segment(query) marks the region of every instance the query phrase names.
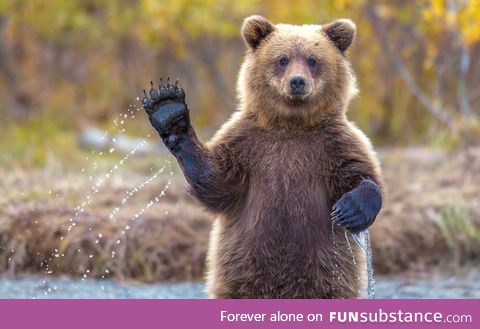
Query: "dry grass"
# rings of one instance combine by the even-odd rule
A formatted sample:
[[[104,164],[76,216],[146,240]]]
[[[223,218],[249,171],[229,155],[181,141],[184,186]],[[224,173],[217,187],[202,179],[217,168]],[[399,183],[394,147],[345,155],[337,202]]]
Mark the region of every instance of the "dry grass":
[[[113,277],[117,279],[133,279],[145,282],[195,280],[203,276],[206,247],[212,218],[199,207],[185,191],[185,183],[182,177],[176,174],[164,197],[150,206],[137,219],[133,220],[168,184],[169,173],[165,172],[122,204],[126,191],[136,188],[158,169],[151,166],[159,160],[135,159],[136,167],[124,167],[106,180],[85,210],[77,215],[74,207],[84,202],[96,180],[95,174],[104,173],[113,165],[111,160],[101,162],[97,169],[92,168],[87,172],[64,166],[65,161],[50,160],[43,169],[5,169],[0,177],[0,271],[8,274],[35,273],[85,275],[91,277]],[[407,270],[422,270],[433,265],[456,267],[477,260],[480,254],[480,148],[449,153],[424,149],[387,150],[382,155],[389,196],[380,216],[372,231],[374,262],[377,272],[385,274]],[[113,218],[108,217],[116,207],[120,208]],[[76,225],[67,230],[72,224],[70,217]]]
[[[80,170],[68,170],[59,163],[53,163],[40,170],[11,170],[8,175],[2,175],[0,182],[7,197],[0,198],[0,271],[10,274],[29,272],[57,275],[64,274],[94,277],[113,277],[119,279],[134,279],[145,282],[195,280],[202,277],[211,218],[199,208],[185,191],[185,182],[179,177],[173,177],[173,183],[169,187],[167,179],[171,177],[167,170],[158,178],[140,188],[141,184],[152,174],[140,174],[139,172],[156,172],[159,168],[125,168],[112,175],[91,198],[92,202],[81,213],[74,207],[86,201],[85,196],[89,194],[97,179],[87,180],[91,173],[82,174]],[[122,204],[127,191],[134,191],[135,187],[140,190]],[[113,164],[107,161],[98,172],[106,172]],[[111,219],[110,217],[115,208],[120,208]],[[159,193],[165,189],[165,196],[159,197]],[[158,201],[148,206],[157,197]]]
[[[407,270],[421,270],[434,265],[443,265],[451,268],[455,268],[468,262],[480,260],[480,148],[471,148],[467,150],[451,152],[434,151],[423,148],[386,151],[382,157],[385,176],[388,189],[387,199],[379,218],[372,230],[372,242],[375,268],[381,273],[389,273]]]

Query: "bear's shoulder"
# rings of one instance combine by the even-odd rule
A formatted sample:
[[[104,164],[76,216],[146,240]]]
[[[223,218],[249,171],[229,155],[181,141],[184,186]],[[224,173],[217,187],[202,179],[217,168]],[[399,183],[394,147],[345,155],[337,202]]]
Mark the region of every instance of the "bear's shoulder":
[[[257,129],[253,123],[244,112],[240,111],[235,111],[232,115],[217,131],[210,141],[206,145],[210,148],[219,145],[223,145],[229,147],[233,147],[243,142],[246,142],[249,137],[255,134],[255,132]]]

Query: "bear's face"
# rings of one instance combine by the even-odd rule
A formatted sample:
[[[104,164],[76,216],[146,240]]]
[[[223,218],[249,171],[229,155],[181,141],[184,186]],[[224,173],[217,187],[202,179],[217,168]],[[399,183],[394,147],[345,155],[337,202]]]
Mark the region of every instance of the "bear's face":
[[[338,106],[343,109],[350,98],[354,93],[355,79],[350,69],[350,65],[344,53],[351,44],[355,36],[355,25],[349,20],[342,19],[323,26],[319,25],[305,25],[301,26],[282,24],[274,25],[261,16],[251,16],[245,20],[242,29],[242,35],[248,47],[247,55],[241,71],[239,85],[242,96],[248,99],[253,97],[256,103],[253,107],[258,108],[270,115],[299,116],[314,116],[327,112],[332,108]]]

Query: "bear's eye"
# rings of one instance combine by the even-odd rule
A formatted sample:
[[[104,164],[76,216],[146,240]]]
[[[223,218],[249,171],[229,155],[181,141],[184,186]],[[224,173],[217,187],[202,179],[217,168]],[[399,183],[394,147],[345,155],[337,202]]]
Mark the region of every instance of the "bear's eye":
[[[316,68],[315,67],[317,63],[316,59],[312,57],[310,57],[307,61],[308,66],[312,68]]]
[[[279,59],[279,65],[283,67],[285,67],[288,63],[288,59],[285,57],[283,57]]]

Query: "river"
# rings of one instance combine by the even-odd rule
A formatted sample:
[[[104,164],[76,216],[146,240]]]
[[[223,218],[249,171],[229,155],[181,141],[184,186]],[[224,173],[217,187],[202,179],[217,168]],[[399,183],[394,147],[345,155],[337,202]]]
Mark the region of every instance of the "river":
[[[66,277],[25,276],[16,278],[0,277],[0,298],[141,298],[188,298],[207,298],[203,292],[203,283],[186,282],[182,283],[142,284],[128,282],[122,282],[106,279],[102,280],[90,279],[77,280]],[[480,298],[480,271],[476,269],[465,274],[453,276],[438,274],[412,278],[407,278],[403,276],[394,277],[390,276],[384,277],[380,276],[376,278],[375,293],[375,298]]]

